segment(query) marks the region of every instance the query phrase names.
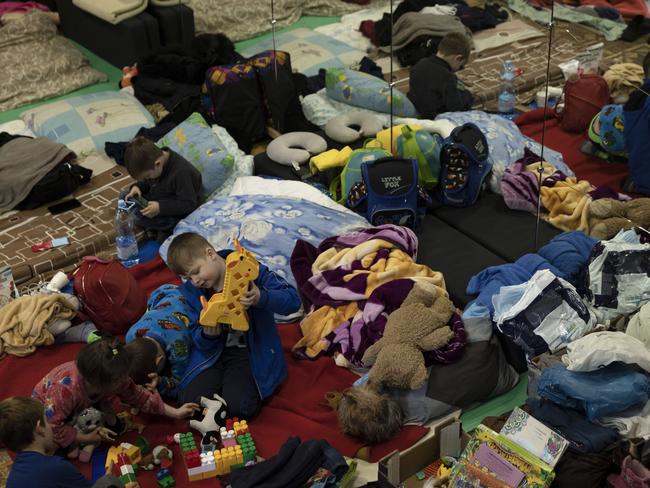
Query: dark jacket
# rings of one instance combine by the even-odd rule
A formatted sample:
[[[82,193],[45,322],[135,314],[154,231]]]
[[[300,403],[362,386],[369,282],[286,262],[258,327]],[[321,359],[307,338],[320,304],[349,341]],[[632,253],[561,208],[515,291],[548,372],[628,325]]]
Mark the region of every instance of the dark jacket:
[[[446,61],[436,56],[433,56],[419,60],[410,71],[409,91],[408,96],[423,119],[434,119],[439,113],[469,110],[473,102],[473,96],[457,78]]]
[[[650,93],[650,79],[646,79],[640,90],[637,90],[631,94],[623,109],[625,143],[628,153],[630,172],[634,185],[634,192],[650,195],[650,167],[647,162],[650,151],[650,98],[644,93]]]
[[[157,201],[160,206],[160,217],[175,217],[184,218],[197,208],[201,202],[202,189],[201,184],[201,174],[191,163],[171,149],[165,148],[170,154],[169,158],[160,177],[155,180],[148,180],[136,183],[142,193],[143,198],[149,201]]]
[[[268,397],[286,379],[287,369],[280,339],[273,314],[287,315],[299,310],[301,303],[297,291],[283,279],[260,263],[258,278],[254,281],[260,291],[260,300],[257,305],[248,309],[250,328],[245,332],[251,367],[261,399]],[[195,314],[190,318],[190,331],[194,342],[185,376],[181,381],[179,390],[183,390],[197,375],[217,362],[225,346],[227,334],[211,337],[205,336],[198,320],[202,306],[200,300],[201,295],[208,298],[213,294],[212,290],[198,288],[188,281],[181,286],[180,291],[188,299],[188,304]],[[219,255],[225,259],[232,250],[219,251]]]

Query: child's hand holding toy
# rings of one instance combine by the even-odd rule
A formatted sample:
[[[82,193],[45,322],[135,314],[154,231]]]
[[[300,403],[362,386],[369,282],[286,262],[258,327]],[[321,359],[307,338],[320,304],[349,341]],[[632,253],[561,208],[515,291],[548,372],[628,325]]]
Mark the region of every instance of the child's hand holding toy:
[[[257,305],[260,301],[261,293],[259,289],[252,280],[250,283],[249,289],[243,296],[239,302],[246,308]]]

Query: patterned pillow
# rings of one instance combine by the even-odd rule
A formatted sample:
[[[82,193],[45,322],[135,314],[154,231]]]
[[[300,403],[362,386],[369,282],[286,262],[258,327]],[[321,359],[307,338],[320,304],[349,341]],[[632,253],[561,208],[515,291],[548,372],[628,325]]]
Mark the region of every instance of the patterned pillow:
[[[234,157],[228,153],[224,144],[214,133],[209,125],[199,113],[193,113],[184,121],[157,142],[158,147],[167,147],[177,152],[195,166],[202,175],[203,196],[206,200],[209,195],[222,186],[232,172],[234,164]]]
[[[347,104],[384,113],[391,113],[390,88],[388,82],[368,74],[348,69],[334,68],[326,70],[326,89],[328,97]],[[411,101],[399,90],[393,89],[393,114],[402,117],[416,117],[417,113]]]
[[[128,94],[120,92],[100,92],[66,99],[29,109],[21,114],[23,121],[35,134],[66,145],[80,156],[93,150],[104,151],[104,143],[127,141],[134,137],[141,127],[151,127],[155,125],[152,116],[136,98]]]

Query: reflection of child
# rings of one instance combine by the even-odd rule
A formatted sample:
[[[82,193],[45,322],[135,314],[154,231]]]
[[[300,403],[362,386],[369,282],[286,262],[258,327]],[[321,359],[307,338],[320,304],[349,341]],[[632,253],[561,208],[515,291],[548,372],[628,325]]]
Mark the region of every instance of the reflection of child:
[[[91,406],[106,402],[117,395],[124,403],[138,408],[145,413],[154,413],[180,419],[192,415],[199,407],[194,404],[185,404],[178,408],[171,407],[163,402],[159,394],[150,392],[144,388],[136,385],[129,376],[130,364],[130,356],[122,344],[113,339],[101,339],[83,347],[80,351],[76,360],[65,363],[53,369],[35,386],[32,395],[44,405],[46,418],[53,429],[55,442],[60,446],[66,448],[74,443],[85,444],[99,444],[102,440],[99,428],[87,433],[78,432],[69,422],[75,413]],[[115,422],[113,413],[104,411],[107,427],[111,428]]]
[[[6,488],[23,488],[27,487],[52,488],[66,487],[85,488],[105,486],[122,486],[118,478],[108,474],[101,478],[93,485],[69,462],[58,456],[53,455],[57,448],[52,427],[46,418],[43,405],[35,399],[26,397],[11,397],[0,402],[0,439],[5,446],[17,453],[7,480]]]
[[[473,96],[458,79],[454,73],[462,69],[469,59],[471,47],[469,39],[465,35],[454,32],[444,36],[440,42],[435,56],[427,57],[420,60],[413,66],[410,73],[408,97],[411,101],[422,118],[433,119],[441,112],[469,110],[473,102]]]
[[[149,298],[147,311],[140,320],[131,327],[126,336],[126,350],[132,355],[131,375],[136,384],[155,384],[161,395],[166,398],[175,399],[178,393],[177,388],[187,368],[192,342],[189,327],[192,311],[177,285],[163,285],[154,291]],[[161,375],[167,364],[171,374]]]
[[[286,377],[287,371],[280,339],[274,319],[274,314],[288,315],[298,310],[301,305],[296,289],[260,263],[258,279],[250,283],[249,291],[243,295],[241,302],[248,310],[250,328],[247,332],[235,331],[221,325],[214,327],[203,327],[198,324],[198,317],[202,307],[200,297],[210,298],[213,293],[223,291],[225,272],[225,259],[232,251],[228,250],[216,251],[208,241],[198,234],[184,233],[174,237],[168,250],[168,266],[176,273],[188,279],[180,289],[194,312],[190,326],[193,342],[187,373],[181,383],[180,398],[189,401],[198,401],[202,395],[210,399],[215,392],[226,401],[231,416],[248,419],[256,415],[261,407],[262,400],[270,396]]]

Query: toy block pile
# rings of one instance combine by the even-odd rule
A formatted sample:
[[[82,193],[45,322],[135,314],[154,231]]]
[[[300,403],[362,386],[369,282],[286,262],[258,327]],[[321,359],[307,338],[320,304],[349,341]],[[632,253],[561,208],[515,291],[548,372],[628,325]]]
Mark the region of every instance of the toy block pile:
[[[214,459],[210,460],[207,456],[203,457],[196,445],[191,432],[180,434],[179,442],[182,456],[184,460],[188,475],[190,481],[213,478],[218,474],[215,466]]]
[[[209,478],[228,474],[233,470],[244,466],[248,463],[256,461],[257,457],[256,447],[246,421],[235,419],[226,419],[226,425],[220,429],[219,435],[222,446],[221,450],[217,448],[217,439],[212,436],[205,436],[201,444],[201,450],[198,449],[191,433],[177,434],[183,459],[184,458],[190,481]]]

